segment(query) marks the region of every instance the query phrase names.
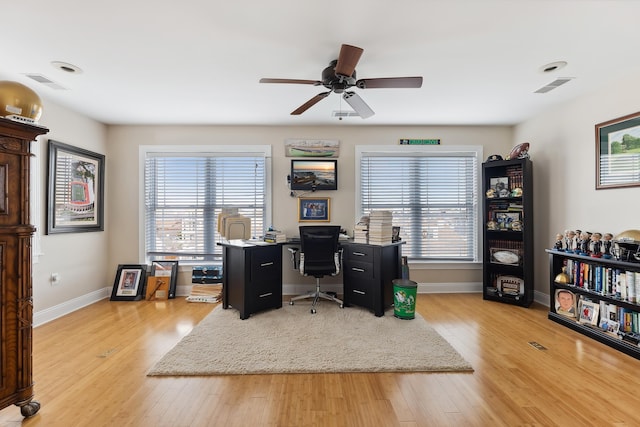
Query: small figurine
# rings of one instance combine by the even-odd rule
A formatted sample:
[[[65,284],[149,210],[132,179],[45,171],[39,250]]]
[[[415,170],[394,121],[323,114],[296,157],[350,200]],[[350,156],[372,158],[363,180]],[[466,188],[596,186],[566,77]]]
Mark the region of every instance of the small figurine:
[[[591,237],[590,250],[591,251],[590,256],[600,258],[598,257],[602,257],[602,244],[601,240],[602,236],[601,233],[596,232],[594,233],[593,233]]]
[[[557,233],[559,234],[556,234],[556,241],[554,245],[554,249],[558,251],[563,251],[563,236],[561,233]]]
[[[575,247],[574,245],[575,235],[576,235],[575,231],[571,230],[565,230],[565,232],[564,247],[566,252],[573,252]]]
[[[605,233],[603,237],[602,246],[602,250],[603,258],[608,259],[612,258],[611,250],[612,246],[612,241],[613,237],[612,233]]]
[[[575,233],[573,240],[573,249],[574,253],[579,253],[580,251],[580,241],[582,233],[583,232],[579,229],[577,229],[576,228]]]
[[[585,231],[580,234],[580,244],[579,249],[580,255],[588,255],[589,253],[589,247],[591,239],[591,233],[587,231]]]
[[[515,220],[511,223],[511,227],[512,231],[522,231],[522,226],[523,228],[522,221],[518,220]]]

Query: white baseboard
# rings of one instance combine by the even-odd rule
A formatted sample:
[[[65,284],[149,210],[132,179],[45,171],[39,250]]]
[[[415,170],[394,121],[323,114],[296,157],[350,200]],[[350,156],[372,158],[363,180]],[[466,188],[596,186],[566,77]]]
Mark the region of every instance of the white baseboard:
[[[73,299],[47,309],[34,312],[33,325],[35,327],[45,324],[51,321],[106,298],[110,297],[111,293],[111,287],[103,288],[82,296]]]
[[[56,306],[43,310],[34,313],[33,326],[37,327],[89,305],[110,297],[111,291],[111,287],[101,289],[65,302]],[[482,283],[419,283],[417,292],[422,294],[437,293],[482,293]],[[313,290],[315,285],[310,284],[306,285],[298,284],[283,284],[283,295],[299,295]],[[541,292],[535,290],[534,295],[534,301],[549,307],[550,301],[550,296]],[[185,286],[178,286],[176,290],[176,296],[189,296],[191,291],[191,285]],[[342,292],[343,284],[322,285],[323,291],[332,291],[338,293]]]

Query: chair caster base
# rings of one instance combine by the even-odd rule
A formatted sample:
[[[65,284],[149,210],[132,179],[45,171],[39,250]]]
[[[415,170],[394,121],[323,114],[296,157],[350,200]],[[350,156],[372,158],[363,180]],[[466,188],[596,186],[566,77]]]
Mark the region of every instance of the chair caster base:
[[[311,314],[316,314],[316,310],[317,309],[313,308],[310,310]]]
[[[344,308],[344,304],[340,304],[339,307],[339,308],[343,309]]]
[[[290,305],[294,306],[292,305],[294,305],[294,301],[290,301],[289,304]]]

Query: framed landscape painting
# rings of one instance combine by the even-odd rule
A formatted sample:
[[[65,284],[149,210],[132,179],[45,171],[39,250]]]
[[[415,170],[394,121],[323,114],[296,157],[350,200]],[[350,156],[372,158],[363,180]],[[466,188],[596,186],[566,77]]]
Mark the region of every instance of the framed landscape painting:
[[[595,125],[596,141],[596,190],[602,189],[640,186],[640,112],[632,114]]]

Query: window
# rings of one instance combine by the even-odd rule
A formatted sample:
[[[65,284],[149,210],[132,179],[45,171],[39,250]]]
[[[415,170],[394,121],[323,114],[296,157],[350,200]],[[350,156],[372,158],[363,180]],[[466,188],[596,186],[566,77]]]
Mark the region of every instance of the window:
[[[237,209],[238,213],[251,218],[251,228],[253,235],[263,235],[264,225],[270,220],[270,203],[265,195],[272,194],[269,187],[270,159],[270,146],[242,146],[242,152],[238,152],[238,147],[219,146],[213,147],[182,147],[149,146],[141,148],[141,158],[144,162],[144,224],[145,236],[144,259],[148,261],[168,257],[188,262],[217,261],[221,259],[221,248],[216,244],[222,240],[217,231],[217,218],[224,208]]]
[[[359,164],[359,173],[356,177],[357,204],[355,211],[364,216],[374,210],[390,210],[393,214],[393,225],[401,227],[401,237],[406,242],[402,252],[413,260],[474,262],[479,260],[480,249],[478,191],[480,169],[481,147],[454,146],[450,147],[358,146],[356,150],[356,160]]]

